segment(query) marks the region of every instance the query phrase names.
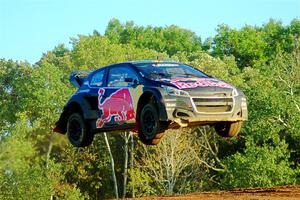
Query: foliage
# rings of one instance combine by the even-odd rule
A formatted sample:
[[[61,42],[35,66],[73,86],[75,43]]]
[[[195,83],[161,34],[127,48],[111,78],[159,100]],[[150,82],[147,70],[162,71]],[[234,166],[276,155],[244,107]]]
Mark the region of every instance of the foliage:
[[[260,187],[290,184],[296,183],[296,175],[299,171],[294,171],[290,166],[289,158],[289,154],[287,149],[287,145],[282,141],[278,146],[273,147],[266,144],[260,147],[253,144],[247,143],[246,147],[245,152],[241,153],[237,153],[228,157],[223,161],[227,168],[220,183],[222,188]]]
[[[1,106],[0,115],[0,125],[1,127],[13,125],[16,120],[16,111],[22,112],[26,110],[24,106],[24,102],[28,95],[26,92],[28,85],[27,83],[32,71],[31,67],[28,63],[16,62],[9,60],[0,59],[0,108]]]
[[[111,41],[115,43],[126,44],[131,44],[137,47],[142,49],[146,48],[148,49],[152,49],[158,52],[164,52],[171,56],[177,53],[182,52],[191,53],[196,51],[201,50],[201,39],[193,32],[179,27],[174,25],[166,27],[153,27],[149,26],[147,27],[143,27],[135,25],[132,21],[126,22],[126,24],[121,24],[119,20],[113,18],[109,23],[105,32],[105,36],[107,36]]]
[[[0,199],[48,199],[56,193],[61,193],[61,199],[70,199],[70,197],[65,189],[62,192],[61,187],[65,187],[68,185],[61,183],[63,178],[60,172],[60,166],[50,161],[45,161],[39,157],[36,156],[37,152],[33,145],[33,142],[27,138],[27,133],[34,130],[28,125],[28,119],[25,114],[20,114],[16,125],[10,135],[9,135],[1,142],[0,149],[0,170],[2,175],[0,178]],[[69,193],[73,193],[73,199],[83,199],[79,191],[74,187],[69,188]],[[56,187],[60,185],[60,187]]]
[[[157,59],[166,59],[169,57],[163,53],[158,53],[152,50],[146,49],[139,49],[130,44],[115,44],[110,41],[107,37],[103,36],[98,36],[92,35],[94,36],[80,36],[78,40],[74,42],[74,49],[72,53],[72,58],[75,66],[77,66],[76,70],[80,70],[93,69],[96,67],[101,67],[110,64],[132,60]]]
[[[298,43],[295,39],[294,50],[290,53],[277,53],[271,61],[263,63],[257,63],[252,67],[245,68],[242,75],[244,80],[243,89],[248,98],[249,121],[244,128],[246,145],[242,151],[227,157],[224,162],[228,169],[225,174],[221,179],[221,185],[226,188],[239,187],[271,186],[276,185],[291,184],[296,182],[296,177],[299,172],[296,167],[299,163],[299,149],[297,139],[299,136],[299,121],[300,117],[299,102],[299,87],[300,81],[299,70],[300,72]]]
[[[216,142],[215,134],[211,134],[211,130],[206,127],[205,129],[187,130],[170,130],[166,131],[166,135],[162,141],[157,146],[152,147],[141,145],[136,148],[135,157],[134,161],[137,168],[133,168],[130,172],[131,181],[129,185],[135,189],[139,196],[145,196],[154,194],[159,195],[171,195],[175,193],[183,193],[200,190],[209,184],[211,180],[204,178],[206,173],[210,173],[212,171],[223,171],[222,165],[216,156],[218,152],[217,146],[212,147],[210,143]]]
[[[113,193],[113,188],[111,183],[112,179],[108,174],[111,174],[109,166],[109,160],[103,136],[101,135],[96,135],[93,142],[92,146],[85,148],[81,149],[75,148],[70,145],[65,146],[65,148],[61,155],[56,155],[56,160],[61,159],[64,161],[63,170],[66,177],[66,182],[77,185],[81,192],[87,194],[92,199],[101,199],[109,197]]]
[[[59,116],[64,105],[68,98],[75,90],[68,81],[70,72],[85,69],[90,70],[114,63],[132,60],[175,60],[189,64],[207,73],[232,83],[240,88],[247,95],[249,114],[249,121],[243,126],[239,136],[232,139],[224,139],[216,136],[212,128],[199,126],[194,129],[174,130],[167,131],[166,135],[160,144],[154,147],[144,147],[137,140],[125,143],[125,138],[118,133],[109,135],[109,141],[115,164],[115,171],[120,191],[126,188],[126,196],[143,196],[182,193],[223,188],[268,186],[298,183],[300,158],[300,55],[299,51],[300,37],[300,21],[295,19],[285,26],[279,21],[271,20],[261,26],[245,26],[238,30],[223,24],[218,26],[216,35],[201,43],[200,37],[191,31],[173,25],[165,27],[138,26],[132,22],[121,23],[118,19],[111,19],[103,36],[95,30],[92,35],[81,35],[71,40],[73,46],[70,50],[63,45],[59,45],[43,55],[39,62],[33,65],[25,62],[17,62],[10,60],[0,59],[0,171],[0,199],[47,199],[51,198],[64,199],[101,199],[114,197],[113,182],[108,154],[102,134],[96,135],[93,145],[82,149],[73,148],[66,141],[65,136],[53,133],[52,129]],[[125,174],[125,157],[129,153],[128,187],[123,186]],[[129,151],[125,144],[135,148]]]
[[[285,27],[280,21],[271,20],[267,23],[261,27],[245,26],[239,30],[233,29],[226,25],[219,25],[217,31],[217,35],[213,38],[213,42],[206,41],[207,44],[211,44],[210,49],[212,51],[212,55],[221,57],[230,55],[234,56],[239,67],[242,68],[250,66],[254,66],[256,64],[261,64],[271,60],[280,52],[285,52],[289,53],[293,51],[295,42],[299,37],[300,31],[300,22],[298,19],[294,19],[291,24]]]

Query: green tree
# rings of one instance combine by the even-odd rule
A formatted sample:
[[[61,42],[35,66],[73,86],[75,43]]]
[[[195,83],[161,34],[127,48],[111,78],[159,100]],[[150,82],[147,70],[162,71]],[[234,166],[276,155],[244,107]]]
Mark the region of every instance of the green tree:
[[[60,166],[49,161],[46,167],[43,158],[38,157],[38,153],[35,148],[32,140],[28,138],[29,132],[34,131],[34,127],[31,126],[25,114],[20,114],[16,124],[12,131],[7,133],[5,137],[0,140],[0,169],[1,173],[0,180],[0,199],[48,199],[57,193],[66,194],[66,190],[62,191],[56,185],[65,185],[61,182],[63,178],[60,173]],[[80,191],[73,187],[69,189],[69,193],[73,193],[73,199],[83,199]],[[61,199],[70,199],[69,196],[61,195]]]
[[[293,53],[277,54],[274,60],[268,65],[256,66],[256,69],[250,68],[244,71],[243,76],[245,81],[244,88],[248,98],[249,117],[249,121],[242,132],[246,143],[245,148],[236,153],[225,158],[223,163],[227,166],[227,170],[223,175],[221,182],[221,186],[226,188],[241,187],[271,186],[276,185],[292,184],[296,182],[296,176],[300,174],[296,167],[299,163],[299,148],[298,144],[299,136],[299,122],[300,117],[299,106],[299,95],[297,95],[299,91],[299,52],[298,50]]]
[[[1,106],[0,113],[0,126],[2,127],[11,126],[15,123],[16,119],[16,113],[21,112],[26,110],[24,104],[26,100],[29,96],[27,89],[28,85],[28,79],[30,78],[32,71],[30,64],[21,62],[16,62],[9,60],[0,59],[0,108]]]
[[[144,49],[145,48],[152,49],[158,52],[166,52],[170,56],[180,52],[184,52],[189,53],[201,50],[201,39],[193,32],[189,30],[184,29],[174,25],[169,26],[165,27],[153,27],[149,26],[145,27],[136,25],[131,21],[126,22],[125,24],[121,24],[119,20],[113,18],[108,24],[105,34],[113,43],[131,44],[138,48]]]
[[[220,57],[232,55],[234,56],[239,67],[242,69],[248,66],[254,67],[255,65],[260,64],[271,61],[277,54],[282,52],[291,53],[295,47],[295,39],[299,38],[300,30],[300,22],[298,19],[294,19],[289,25],[285,26],[284,27],[280,21],[271,20],[265,24],[261,27],[254,26],[245,26],[238,30],[230,28],[228,25],[219,25],[217,29],[217,35],[213,39],[209,39],[205,42],[204,46],[211,51],[212,51],[212,55]]]
[[[226,166],[226,171],[222,174],[222,178],[220,184],[222,188],[261,187],[280,185],[293,184],[296,182],[297,171],[293,170],[290,166],[289,157],[289,152],[287,148],[287,144],[282,142],[277,146],[271,146],[266,144],[260,147],[256,146],[255,143],[247,143],[245,151],[242,153],[237,153],[233,155],[228,157],[223,161]]]
[[[226,25],[220,25],[217,30],[217,34],[214,39],[214,43],[212,55],[217,56],[223,57],[225,55],[229,56],[232,55],[234,56],[239,67],[242,68],[249,66],[253,66],[256,62],[264,62],[265,60],[264,51],[267,45],[267,44],[263,39],[263,33],[255,28],[257,27],[246,26],[239,30],[232,29]]]
[[[110,41],[107,37],[101,36],[80,36],[78,40],[74,44],[74,49],[72,53],[72,60],[75,66],[74,70],[93,69],[102,67],[106,65],[131,60],[157,59],[165,59],[169,57],[163,53],[158,53],[152,50],[146,49],[141,49],[137,48],[130,44],[115,44]]]
[[[188,130],[186,134],[170,131],[159,146],[148,148],[138,142],[135,146],[135,159],[128,159],[132,165],[129,171],[127,194],[125,188],[124,166],[126,162],[124,140],[119,134],[109,135],[109,141],[115,165],[115,172],[118,184],[127,196],[131,192],[137,196],[163,194],[180,193],[208,189],[242,187],[269,186],[295,183],[300,161],[299,141],[300,137],[300,62],[299,58],[300,24],[298,18],[285,26],[279,21],[271,20],[261,26],[245,26],[238,30],[225,25],[218,26],[216,37],[207,39],[202,45],[200,38],[193,32],[173,25],[165,27],[139,26],[130,21],[123,24],[118,19],[113,19],[109,22],[104,36],[95,30],[92,35],[82,35],[72,39],[73,46],[69,50],[63,45],[59,45],[52,50],[45,53],[37,64],[31,65],[27,63],[1,59],[0,64],[0,137],[0,198],[9,199],[16,198],[47,199],[52,197],[62,199],[80,199],[85,198],[98,199],[114,197],[113,183],[109,159],[103,135],[97,134],[92,145],[81,150],[70,146],[63,135],[53,133],[52,129],[69,97],[75,90],[69,82],[70,72],[85,69],[92,70],[109,64],[131,60],[161,60],[170,59],[187,63],[212,75],[230,82],[244,91],[248,99],[249,119],[244,125],[238,137],[225,140],[215,136],[213,130],[207,127]]]

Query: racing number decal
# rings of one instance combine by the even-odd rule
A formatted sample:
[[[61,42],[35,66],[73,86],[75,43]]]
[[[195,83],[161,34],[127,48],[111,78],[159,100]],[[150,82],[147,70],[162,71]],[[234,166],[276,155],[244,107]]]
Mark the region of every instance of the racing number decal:
[[[106,89],[100,88],[98,92],[98,107],[101,112],[102,110],[102,116],[96,120],[96,127],[98,128],[102,128],[104,124],[112,121],[113,120],[119,124],[123,124],[127,121],[135,118],[135,113],[130,92],[128,88],[122,88],[115,91],[108,96],[104,96],[105,90]]]

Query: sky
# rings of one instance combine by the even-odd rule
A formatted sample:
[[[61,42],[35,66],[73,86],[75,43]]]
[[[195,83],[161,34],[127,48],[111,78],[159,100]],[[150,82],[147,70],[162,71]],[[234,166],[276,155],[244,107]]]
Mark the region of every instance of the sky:
[[[136,25],[168,26],[173,24],[193,31],[203,40],[216,34],[216,29],[219,24],[226,24],[233,28],[239,29],[245,25],[255,25],[260,26],[268,22],[270,18],[282,21],[283,25],[288,25],[292,19],[300,17],[300,0],[207,0],[203,1],[199,0],[0,0],[0,58],[22,61],[27,61],[33,64],[39,60],[43,54],[51,50],[57,45],[62,43],[71,48],[70,42],[70,38],[79,35],[87,35],[96,30],[103,34],[110,19],[115,18],[119,19],[123,23],[132,19]]]

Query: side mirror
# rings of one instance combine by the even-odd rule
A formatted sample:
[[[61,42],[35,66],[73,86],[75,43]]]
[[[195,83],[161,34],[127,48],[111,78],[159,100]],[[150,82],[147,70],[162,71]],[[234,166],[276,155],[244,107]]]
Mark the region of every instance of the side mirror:
[[[123,81],[130,83],[132,83],[134,81],[133,78],[125,78],[125,80]]]
[[[125,80],[124,81],[128,83],[130,83],[130,85],[134,87],[138,85],[139,85],[139,81],[137,79],[129,78],[125,78]]]

